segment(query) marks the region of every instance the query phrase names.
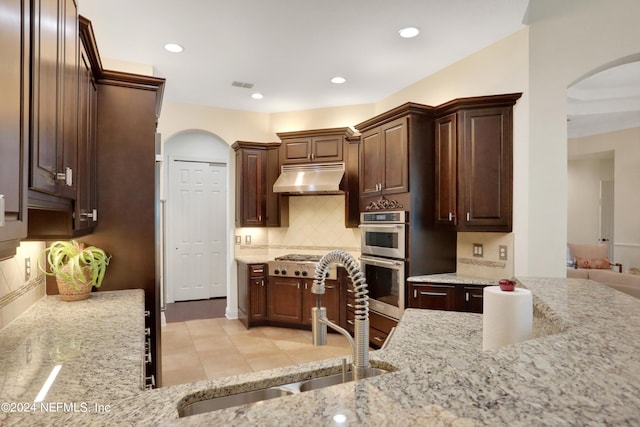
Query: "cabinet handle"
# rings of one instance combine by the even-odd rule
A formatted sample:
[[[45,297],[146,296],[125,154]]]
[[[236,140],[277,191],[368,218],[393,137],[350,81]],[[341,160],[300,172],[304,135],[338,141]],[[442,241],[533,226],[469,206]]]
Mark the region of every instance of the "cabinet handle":
[[[465,299],[468,303],[469,299],[469,292],[465,292]]]
[[[265,271],[262,269],[254,269],[253,272],[256,273],[262,273]]]
[[[468,211],[466,214],[466,220],[469,221],[470,221],[470,214]]]
[[[264,280],[261,280],[261,286],[264,287]]]
[[[375,336],[372,338],[376,341],[381,342],[385,341],[383,339],[377,336]]]
[[[450,211],[449,213],[448,218],[449,221],[453,221],[453,215]]]
[[[414,299],[417,298],[417,290],[414,289],[413,293],[413,297]]]
[[[66,186],[72,186],[73,178],[73,172],[71,168],[70,167],[66,167],[64,172],[58,172],[56,175],[56,179],[59,181],[64,181]]]
[[[325,289],[333,289],[336,287],[334,286],[326,286],[325,284]]]
[[[347,320],[347,323],[351,325],[354,325],[354,321],[352,320]]]
[[[446,296],[449,295],[445,292],[422,292],[421,290],[420,294],[422,295],[431,296]]]
[[[298,281],[297,286],[297,288],[300,289],[300,284]]]
[[[4,195],[0,194],[0,227],[4,226],[5,224],[5,200]]]
[[[352,304],[348,303],[345,305],[350,308],[354,308],[354,306]]]

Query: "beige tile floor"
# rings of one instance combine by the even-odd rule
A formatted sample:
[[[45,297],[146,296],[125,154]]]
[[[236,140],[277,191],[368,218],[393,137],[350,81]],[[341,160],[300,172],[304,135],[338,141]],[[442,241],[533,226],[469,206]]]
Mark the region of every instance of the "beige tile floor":
[[[311,331],[272,327],[255,327],[247,330],[240,321],[222,318],[170,323],[162,326],[162,386],[167,386],[257,371],[352,354],[347,339],[338,334],[329,333],[326,346],[318,347],[312,345]]]

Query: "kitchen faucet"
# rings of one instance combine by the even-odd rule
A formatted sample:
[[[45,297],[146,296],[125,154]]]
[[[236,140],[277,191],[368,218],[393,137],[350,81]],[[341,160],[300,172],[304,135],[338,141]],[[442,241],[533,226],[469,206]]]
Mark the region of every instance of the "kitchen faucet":
[[[369,336],[369,313],[367,284],[356,260],[347,252],[339,250],[333,250],[324,255],[316,266],[314,281],[311,292],[317,295],[317,306],[312,308],[312,327],[313,345],[326,345],[328,326],[345,336],[351,345],[353,353],[352,364],[353,380],[367,378],[370,366],[368,358]],[[347,271],[353,283],[355,300],[354,338],[343,328],[330,321],[326,314],[326,308],[321,306],[321,298],[325,291],[324,283],[328,268],[333,263],[341,263]]]

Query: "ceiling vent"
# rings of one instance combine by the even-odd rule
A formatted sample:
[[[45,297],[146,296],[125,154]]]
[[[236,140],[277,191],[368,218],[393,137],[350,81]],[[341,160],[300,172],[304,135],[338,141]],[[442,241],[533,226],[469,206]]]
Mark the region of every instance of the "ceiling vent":
[[[243,82],[237,81],[233,81],[231,85],[235,87],[245,88],[249,89],[253,88],[254,84],[252,83]]]

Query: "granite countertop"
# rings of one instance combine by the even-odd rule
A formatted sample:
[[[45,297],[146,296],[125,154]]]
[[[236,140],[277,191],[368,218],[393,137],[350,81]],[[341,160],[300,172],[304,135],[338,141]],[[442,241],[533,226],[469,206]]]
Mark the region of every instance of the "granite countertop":
[[[152,425],[315,426],[338,425],[333,417],[337,414],[345,416],[342,426],[485,425],[521,426],[543,425],[639,425],[640,419],[640,361],[637,356],[640,346],[635,338],[640,336],[640,300],[589,280],[572,279],[519,278],[520,285],[532,291],[534,302],[534,329],[537,322],[550,327],[540,329],[536,339],[494,350],[482,351],[482,314],[407,309],[385,349],[371,352],[371,365],[396,370],[376,377],[244,406],[178,419],[178,407],[192,401],[287,383],[339,371],[340,360],[336,359],[141,392],[112,401],[111,412],[64,413],[58,420],[64,425]]]
[[[437,274],[414,276],[407,277],[407,282],[430,283],[440,283],[456,285],[498,285],[499,280],[467,276],[454,273],[443,273],[441,274]]]
[[[45,297],[31,307],[21,316],[0,332],[0,389],[2,393],[2,402],[14,403],[32,403],[55,366],[62,365],[42,405],[54,404],[45,408],[38,405],[29,409],[30,413],[15,406],[8,411],[3,407],[0,413],[0,425],[46,424],[55,414],[42,413],[47,410],[57,412],[56,405],[62,403],[75,404],[75,411],[89,410],[97,405],[108,405],[114,401],[133,396],[139,396],[144,389],[144,293],[141,289],[120,291],[93,292],[90,298],[83,301],[65,302],[57,295]]]

